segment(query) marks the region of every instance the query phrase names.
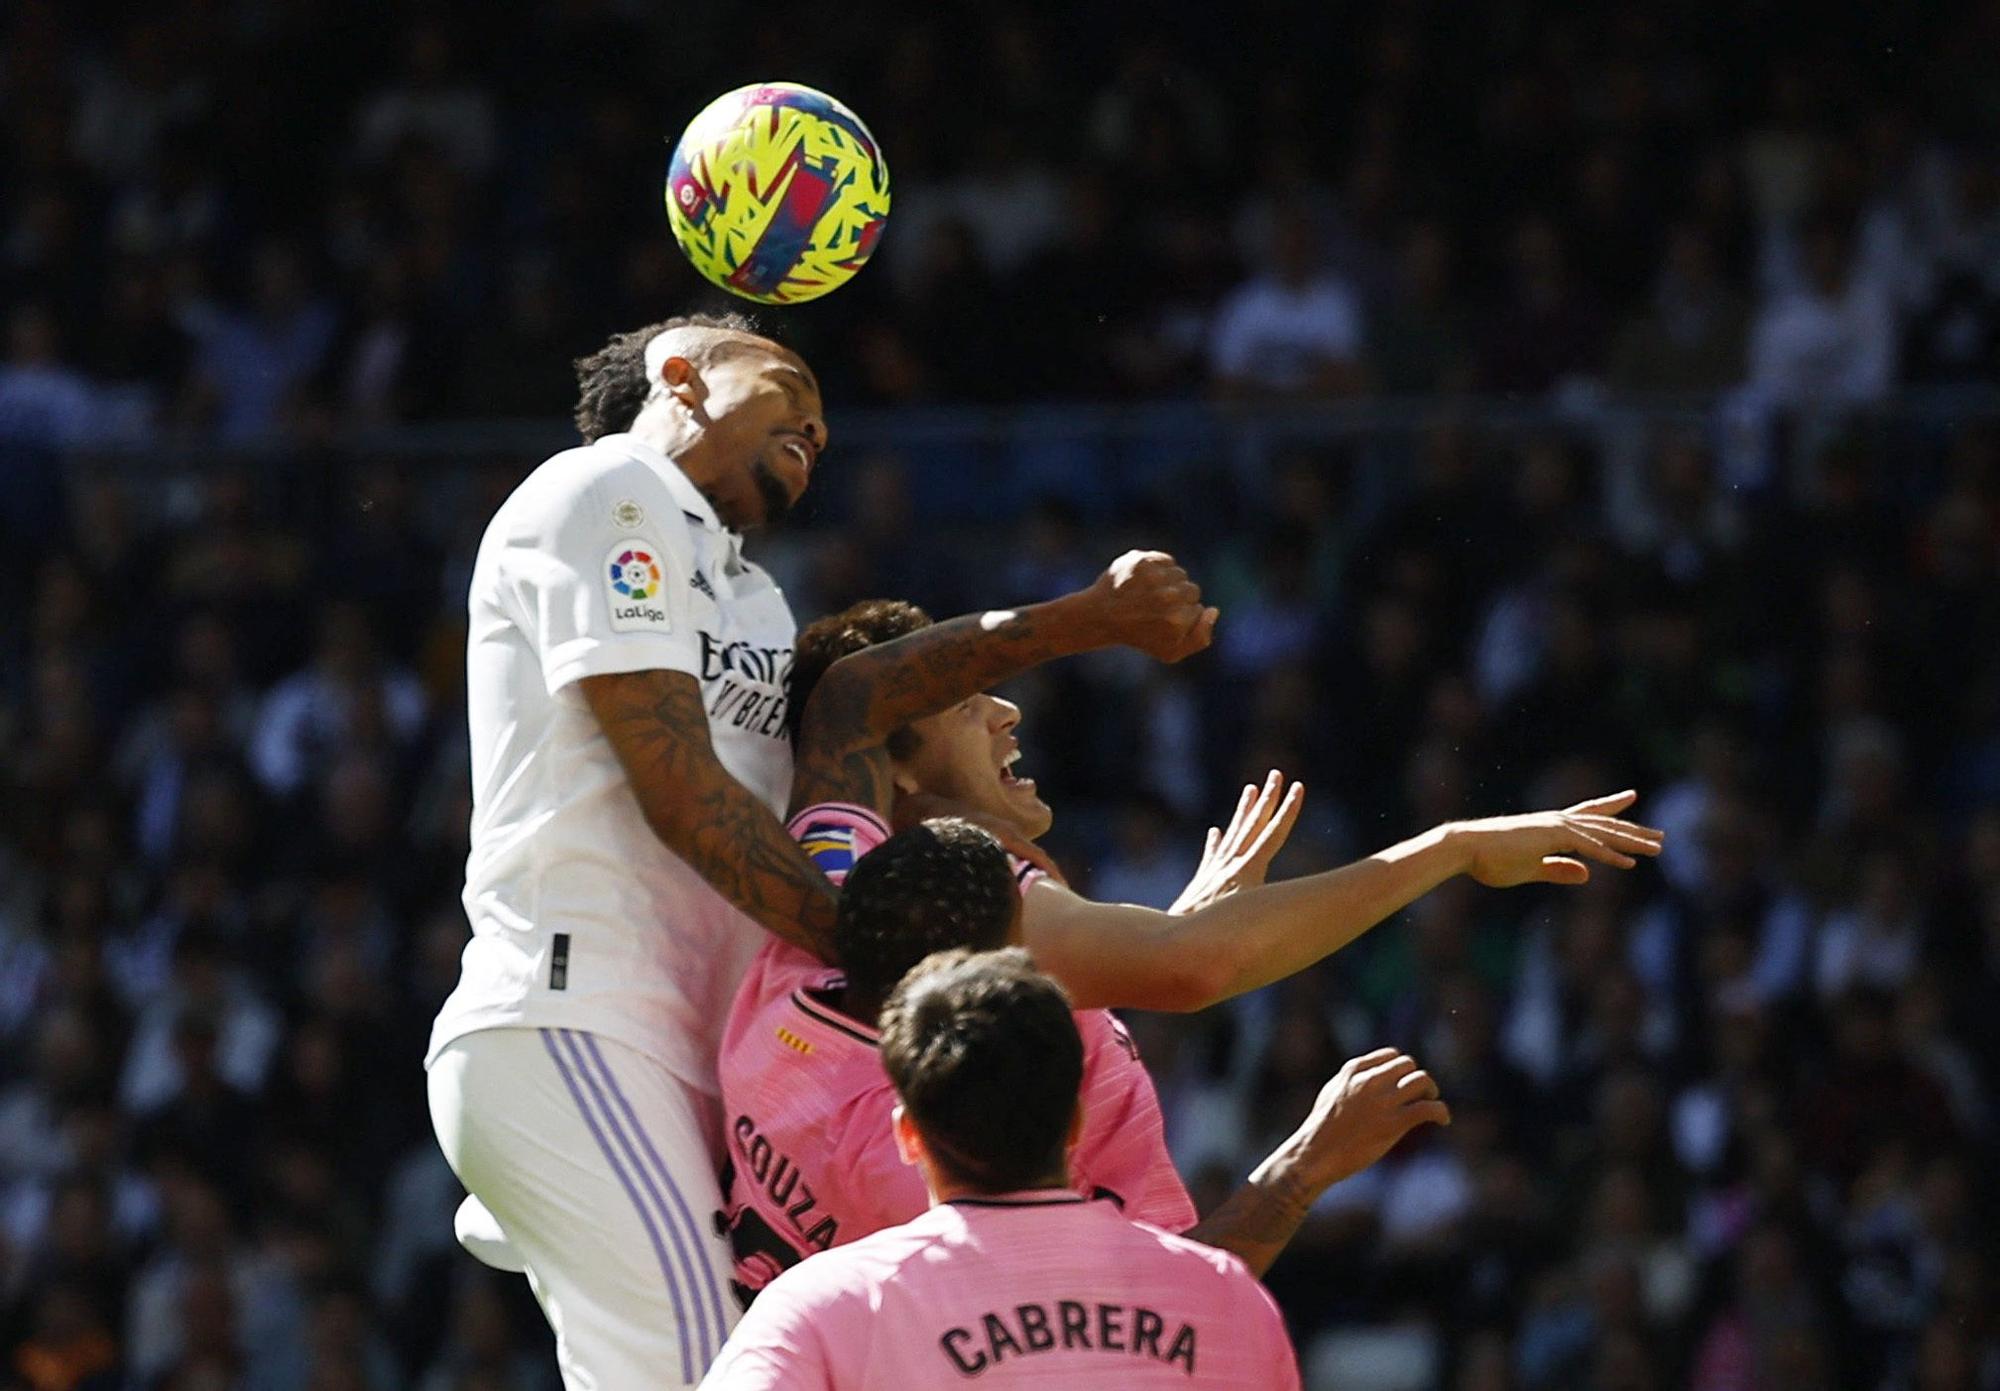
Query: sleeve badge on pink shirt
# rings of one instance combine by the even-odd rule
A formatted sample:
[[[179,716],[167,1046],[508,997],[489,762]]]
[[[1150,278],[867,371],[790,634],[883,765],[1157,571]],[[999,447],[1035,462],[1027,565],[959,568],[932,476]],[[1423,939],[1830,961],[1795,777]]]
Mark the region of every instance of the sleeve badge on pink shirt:
[[[797,838],[800,845],[821,871],[827,875],[843,874],[852,869],[856,860],[854,827],[816,821],[804,829]]]

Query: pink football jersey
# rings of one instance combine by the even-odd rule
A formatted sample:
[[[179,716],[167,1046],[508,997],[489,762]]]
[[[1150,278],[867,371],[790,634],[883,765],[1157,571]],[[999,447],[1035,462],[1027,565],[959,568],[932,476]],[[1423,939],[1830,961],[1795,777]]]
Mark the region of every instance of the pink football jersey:
[[[772,938],[762,946],[736,996],[720,1047],[720,1077],[727,1129],[723,1224],[736,1256],[736,1281],[747,1296],[805,1257],[917,1217],[929,1202],[920,1174],[899,1159],[889,1122],[896,1095],[879,1061],[876,1028],[843,1015],[828,1002],[840,990],[841,973],[800,949]],[[1084,1131],[1070,1163],[1078,1192],[1113,1199],[1131,1217],[1177,1232],[1193,1226],[1197,1214],[1167,1151],[1158,1098],[1127,1030],[1108,1010],[1076,1015],[1085,1050]],[[823,804],[800,813],[790,825],[794,835],[835,881],[890,833],[878,817],[859,807]],[[1025,888],[1041,871],[1017,863],[1017,875]]]
[[[1255,1388],[1259,1391],[1296,1391],[1300,1383],[1294,1354],[1274,1301],[1236,1257],[1128,1220],[1111,1204],[1055,1191],[956,1200],[785,1273],[753,1305],[701,1385],[704,1391],[863,1391],[943,1386],[973,1377],[994,1387]]]

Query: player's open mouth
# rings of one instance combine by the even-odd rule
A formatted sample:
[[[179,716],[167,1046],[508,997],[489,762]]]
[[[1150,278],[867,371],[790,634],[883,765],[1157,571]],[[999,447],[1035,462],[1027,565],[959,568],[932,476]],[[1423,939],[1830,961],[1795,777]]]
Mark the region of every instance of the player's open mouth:
[[[795,459],[803,472],[809,475],[814,463],[814,454],[809,445],[797,438],[790,438],[783,444],[783,450]]]
[[[1022,751],[1016,746],[1001,762],[998,769],[999,778],[1004,787],[1020,787],[1032,790],[1035,785],[1033,779],[1020,776],[1015,768],[1022,756]]]

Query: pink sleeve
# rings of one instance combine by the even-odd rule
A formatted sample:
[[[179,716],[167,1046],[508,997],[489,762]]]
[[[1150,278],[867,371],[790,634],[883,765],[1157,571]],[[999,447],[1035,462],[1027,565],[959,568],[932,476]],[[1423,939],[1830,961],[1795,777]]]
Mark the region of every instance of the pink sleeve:
[[[797,1281],[781,1277],[762,1292],[730,1336],[721,1353],[700,1384],[700,1391],[834,1391],[832,1372],[826,1359],[822,1318],[827,1313]]]
[[[1072,1177],[1080,1191],[1108,1193],[1121,1203],[1124,1216],[1176,1234],[1189,1230],[1198,1220],[1194,1206],[1166,1148],[1163,1118],[1154,1087],[1126,1030],[1108,1011],[1096,1010],[1079,1013],[1078,1022],[1086,1048],[1083,1088],[1084,1126],[1072,1163]]]
[[[853,803],[822,803],[803,809],[790,820],[787,829],[821,871],[836,884],[842,883],[856,861],[888,838],[890,831],[885,821],[873,811]]]
[[[1261,1380],[1259,1384],[1271,1387],[1275,1391],[1300,1391],[1301,1381],[1296,1353],[1276,1302],[1262,1283],[1249,1276],[1246,1269],[1245,1274],[1254,1293],[1254,1308],[1251,1326],[1256,1329],[1255,1335],[1268,1349],[1268,1380]]]

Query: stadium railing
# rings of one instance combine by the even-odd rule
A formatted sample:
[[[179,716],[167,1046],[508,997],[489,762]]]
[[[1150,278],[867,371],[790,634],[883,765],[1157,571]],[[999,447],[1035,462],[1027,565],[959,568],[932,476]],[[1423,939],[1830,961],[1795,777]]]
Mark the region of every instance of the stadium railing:
[[[1883,402],[1782,408],[1746,389],[1708,396],[1616,396],[1585,389],[1542,398],[1404,398],[1289,406],[1170,402],[1112,406],[926,407],[836,412],[828,468],[801,520],[808,525],[841,525],[857,503],[853,482],[866,468],[884,463],[901,471],[919,516],[943,525],[977,524],[1056,497],[1086,520],[1124,515],[1136,506],[1209,521],[1219,483],[1254,500],[1281,462],[1299,458],[1338,473],[1343,509],[1364,516],[1409,488],[1441,441],[1464,443],[1488,461],[1526,442],[1557,441],[1599,470],[1608,496],[1644,486],[1647,462],[1664,440],[1690,441],[1708,451],[1718,485],[1739,492],[1806,486],[1829,447],[1856,449],[1887,464],[1886,487],[1927,494],[1954,440],[2000,427],[2000,387],[1907,390]],[[576,440],[566,421],[537,419],[451,422],[338,432],[308,442],[288,437],[236,442],[135,434],[74,449],[36,451],[66,478],[103,470],[171,494],[188,477],[219,469],[254,471],[261,486],[307,508],[334,500],[320,491],[352,464],[393,463],[419,473],[522,472]],[[21,461],[21,449],[0,440],[0,453]]]

